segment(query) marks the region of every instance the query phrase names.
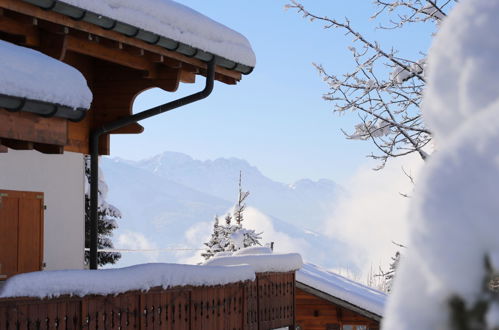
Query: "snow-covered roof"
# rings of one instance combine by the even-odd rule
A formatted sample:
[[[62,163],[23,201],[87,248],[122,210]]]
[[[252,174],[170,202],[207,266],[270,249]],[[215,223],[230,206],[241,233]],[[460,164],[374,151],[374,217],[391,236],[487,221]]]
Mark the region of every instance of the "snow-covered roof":
[[[211,19],[188,7],[171,0],[60,0],[60,1],[116,20],[174,40],[247,66],[254,67],[256,63],[256,58],[249,42],[243,35]]]
[[[347,303],[349,305],[355,306],[361,309],[382,317],[387,295],[382,292],[356,282],[334,273],[321,268],[310,263],[305,263],[301,269],[296,272],[296,281]]]
[[[231,255],[221,254],[223,255],[218,254],[205,262],[203,265],[210,266],[222,266],[245,265],[249,265],[256,273],[273,272],[284,272],[295,271],[301,268],[303,262],[300,254],[295,253],[279,254],[274,254],[269,248],[253,247],[249,247],[236,251]]]
[[[92,94],[83,75],[76,69],[68,65],[32,49],[21,47],[5,41],[0,40],[0,94],[61,105],[76,109],[89,109],[92,99]]]
[[[0,291],[0,298],[15,297],[56,297],[62,295],[67,295],[83,296],[93,294],[104,295],[121,293],[133,290],[140,290],[145,291],[151,288],[160,286],[164,288],[179,286],[207,286],[222,285],[255,279],[255,274],[251,266],[243,265],[230,267],[204,266],[173,264],[159,264],[144,264],[118,269],[94,270],[72,270],[44,271],[21,274],[9,278]]]

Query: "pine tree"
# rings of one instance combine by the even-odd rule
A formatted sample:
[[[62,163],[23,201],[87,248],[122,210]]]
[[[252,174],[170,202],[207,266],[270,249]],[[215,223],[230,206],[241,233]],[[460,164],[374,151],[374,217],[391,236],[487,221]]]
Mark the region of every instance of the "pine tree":
[[[223,233],[223,226],[219,226],[219,220],[218,216],[215,216],[215,222],[213,228],[213,232],[210,239],[207,243],[203,243],[207,246],[206,252],[205,252],[201,254],[206,260],[210,258],[216,254],[216,253],[224,251],[220,243]]]
[[[380,273],[374,276],[382,277],[384,280],[384,291],[390,293],[392,289],[393,283],[393,281],[395,277],[399,262],[400,262],[401,253],[400,251],[396,251],[395,256],[391,258],[391,262],[389,266],[389,270],[385,272],[380,268]],[[392,241],[392,243],[400,248],[405,248],[407,247],[403,245]]]
[[[398,250],[393,258],[392,256],[392,261],[389,266],[389,271],[386,273],[384,275],[386,287],[387,292],[391,292],[393,284],[393,281],[395,277],[396,270],[398,266],[400,259],[401,254]]]
[[[106,202],[107,186],[103,180],[103,176],[99,172],[99,176],[98,207],[98,220],[97,224],[98,238],[97,249],[111,249],[114,247],[110,237],[112,236],[112,232],[118,227],[116,220],[117,219],[121,218],[121,212],[114,206]],[[86,189],[85,196],[85,247],[89,249],[90,243],[90,202],[89,189]],[[106,264],[114,264],[121,258],[121,254],[117,252],[99,252],[97,259],[98,265],[102,266]],[[85,156],[85,172],[87,187],[89,186],[90,178],[90,160],[89,156]],[[90,255],[89,251],[85,251],[85,261],[88,265]]]
[[[243,191],[242,188],[242,173],[240,170],[239,183],[239,187],[238,202],[236,206],[235,205],[234,216],[235,220],[238,226],[242,226],[241,224],[243,220],[243,213],[246,207],[245,201],[246,199],[249,195],[249,191]]]
[[[247,229],[243,228],[242,223],[244,219],[244,212],[246,208],[245,200],[249,196],[249,192],[242,190],[242,175],[240,171],[239,182],[239,191],[237,204],[234,207],[231,215],[230,211],[225,217],[225,224],[220,226],[218,217],[215,217],[214,229],[210,239],[205,245],[207,246],[206,251],[201,255],[207,260],[219,252],[233,252],[246,247],[260,245],[261,235],[263,233],[256,233],[255,230]],[[235,224],[232,223],[234,219]]]

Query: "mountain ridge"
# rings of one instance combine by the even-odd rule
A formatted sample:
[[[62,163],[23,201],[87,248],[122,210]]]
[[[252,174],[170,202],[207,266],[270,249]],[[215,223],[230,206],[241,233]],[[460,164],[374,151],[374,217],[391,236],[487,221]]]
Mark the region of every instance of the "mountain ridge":
[[[123,217],[115,234],[115,242],[122,242],[125,236],[140,235],[158,249],[174,245],[192,248],[199,248],[211,233],[214,215],[222,216],[234,205],[237,195],[239,172],[243,175],[243,190],[251,191],[247,203],[255,219],[248,219],[252,226],[261,226],[273,236],[269,238],[287,249],[299,248],[308,259],[329,267],[336,267],[341,260],[342,243],[329,239],[321,234],[320,224],[327,219],[337,194],[344,190],[333,181],[325,179],[316,181],[305,179],[299,180],[292,185],[276,182],[266,177],[254,166],[244,160],[232,157],[205,161],[196,160],[188,155],[180,153],[166,152],[144,160],[134,161],[114,157],[102,159],[101,165],[109,188],[108,201],[117,207],[122,211]],[[158,261],[176,262],[184,260],[189,253],[162,255]],[[332,261],[327,251],[341,256]],[[131,259],[126,255],[121,265],[129,264]],[[145,262],[135,255],[131,258],[136,262]],[[322,253],[313,253],[314,246]]]

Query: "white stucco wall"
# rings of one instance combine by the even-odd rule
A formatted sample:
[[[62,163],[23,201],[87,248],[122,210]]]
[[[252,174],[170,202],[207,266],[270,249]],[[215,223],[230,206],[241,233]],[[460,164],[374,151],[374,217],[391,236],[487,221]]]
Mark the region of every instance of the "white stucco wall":
[[[44,192],[46,209],[44,220],[44,261],[46,265],[45,270],[70,269],[82,269],[84,257],[84,170],[83,155],[67,152],[62,155],[48,155],[33,151],[21,151],[9,150],[9,153],[0,153],[0,189]]]

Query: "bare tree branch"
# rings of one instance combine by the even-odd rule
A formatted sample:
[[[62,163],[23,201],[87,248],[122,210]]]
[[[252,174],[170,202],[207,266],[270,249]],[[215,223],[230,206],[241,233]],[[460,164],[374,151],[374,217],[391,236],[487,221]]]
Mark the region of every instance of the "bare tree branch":
[[[352,134],[343,129],[342,131],[348,139],[371,141],[380,153],[367,156],[380,161],[380,165],[377,169],[383,168],[387,161],[391,158],[403,156],[416,152],[424,160],[427,156],[423,149],[431,140],[431,133],[425,126],[421,117],[420,108],[423,90],[426,84],[424,73],[426,62],[425,55],[420,52],[413,58],[406,58],[399,56],[395,48],[388,49],[382,48],[378,42],[370,40],[352,26],[347,17],[341,21],[309,12],[303,5],[296,0],[291,1],[286,7],[293,9],[312,21],[321,21],[326,29],[337,28],[344,30],[346,34],[354,36],[350,50],[355,68],[340,75],[329,73],[321,64],[313,64],[329,87],[329,91],[323,95],[323,99],[332,103],[335,113],[357,112],[360,120]],[[374,0],[376,10],[372,17],[375,21],[389,16],[389,26],[380,24],[380,28],[401,28],[407,24],[421,23],[438,25],[457,1],[453,0]]]

